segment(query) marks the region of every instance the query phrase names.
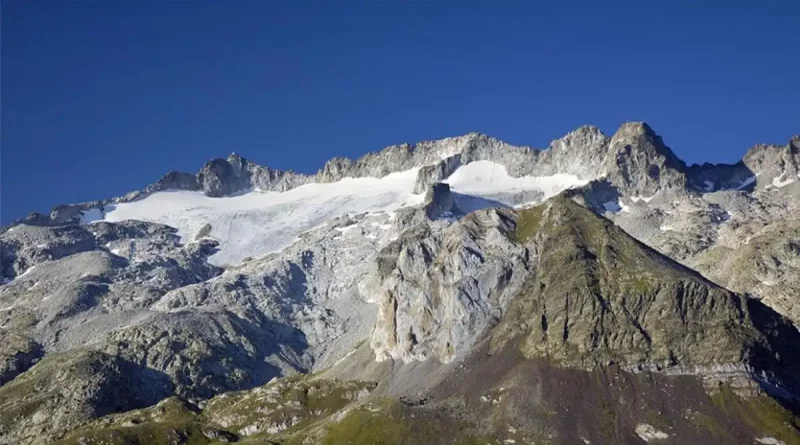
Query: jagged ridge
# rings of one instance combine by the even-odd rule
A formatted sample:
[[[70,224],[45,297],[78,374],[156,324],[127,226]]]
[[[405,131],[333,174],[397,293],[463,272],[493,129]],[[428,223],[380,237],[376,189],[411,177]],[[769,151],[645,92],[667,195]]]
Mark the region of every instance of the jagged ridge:
[[[514,146],[480,133],[411,144],[393,145],[354,160],[338,157],[331,158],[317,173],[310,175],[258,165],[233,152],[225,159],[219,158],[208,161],[197,174],[173,171],[152,185],[118,198],[55,207],[49,217],[34,213],[21,221],[30,224],[50,224],[74,221],[87,209],[100,209],[110,204],[135,201],[164,190],[180,190],[201,191],[212,197],[228,196],[250,190],[271,191],[286,191],[308,183],[329,183],[348,177],[382,177],[391,173],[421,167],[414,193],[423,193],[434,183],[446,178],[460,166],[479,160],[490,160],[504,166],[512,177],[547,176],[559,173],[574,175],[586,181],[606,178],[630,196],[649,196],[660,190],[682,190],[697,192],[739,187],[755,175],[784,175],[788,180],[800,173],[800,136],[793,136],[785,147],[770,145],[758,145],[749,150],[740,162],[733,164],[709,164],[686,166],[648,125],[642,122],[624,123],[610,139],[596,127],[584,126],[551,143],[547,150]]]

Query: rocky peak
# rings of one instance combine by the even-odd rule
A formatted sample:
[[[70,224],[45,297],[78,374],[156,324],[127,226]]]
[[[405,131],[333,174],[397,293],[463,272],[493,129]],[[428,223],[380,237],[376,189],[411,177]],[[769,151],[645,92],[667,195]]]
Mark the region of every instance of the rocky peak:
[[[208,161],[196,175],[173,171],[155,183],[121,197],[91,203],[75,204],[56,207],[50,221],[36,216],[23,220],[32,224],[43,225],[73,221],[86,211],[106,205],[139,200],[161,190],[182,190],[201,191],[212,197],[223,197],[247,191],[286,191],[308,183],[330,183],[349,177],[382,177],[392,173],[419,168],[414,194],[424,193],[435,183],[444,181],[461,167],[476,161],[487,161],[504,166],[511,177],[571,175],[585,182],[605,178],[622,196],[649,197],[666,190],[682,193],[687,189],[705,192],[728,188],[738,188],[759,175],[758,188],[767,188],[772,183],[800,182],[793,177],[798,173],[800,136],[793,137],[785,148],[761,145],[753,148],[741,163],[735,165],[693,166],[689,170],[648,124],[641,122],[624,123],[609,139],[598,127],[584,125],[552,142],[546,151],[511,145],[479,132],[471,132],[461,136],[389,146],[381,150],[368,153],[355,160],[342,157],[333,157],[315,174],[309,175],[274,169],[254,163],[236,153]]]
[[[797,153],[800,152],[800,134],[796,135],[793,135],[790,139],[789,144],[793,153]]]
[[[250,172],[245,169],[245,163],[243,159],[237,156],[226,159],[217,158],[209,161],[201,168],[197,175],[197,179],[208,196],[217,197],[228,195],[238,192],[246,188],[250,185],[249,176]]]
[[[685,172],[687,168],[685,163],[677,157],[649,125],[643,122],[629,122],[622,125],[612,137],[610,141],[609,153],[604,166],[604,170],[613,184],[631,195],[640,196],[651,196],[661,190],[683,188],[686,184]]]
[[[599,149],[606,145],[608,139],[606,135],[597,127],[589,125],[585,125],[566,134],[566,135],[550,144],[550,149]]]
[[[317,175],[323,182],[332,182],[350,173],[353,167],[353,162],[351,159],[344,157],[333,157],[325,163],[322,169],[320,169]]]
[[[145,193],[151,193],[164,190],[199,190],[201,187],[196,176],[188,173],[176,171],[172,171],[168,173],[156,183],[143,189]]]
[[[545,176],[557,174],[570,174],[586,180],[595,179],[600,176],[603,163],[607,155],[609,145],[607,137],[596,127],[586,125],[579,128],[550,143],[548,150],[530,150],[525,154],[532,164],[532,173],[539,176]]]
[[[774,177],[779,183],[794,178],[800,171],[800,136],[793,136],[785,146],[774,145],[770,144],[758,144],[751,148],[745,155],[742,160],[743,164],[747,166],[753,173],[763,177],[762,182],[770,183]]]
[[[642,156],[652,159],[662,158],[665,165],[680,171],[685,170],[686,166],[663,141],[662,137],[657,134],[649,125],[644,122],[626,122],[618,129],[612,137],[610,142],[612,146],[617,152],[632,156]]]
[[[525,357],[545,357],[560,365],[582,368],[615,364],[632,369],[647,369],[678,373],[716,374],[715,368],[736,369],[742,379],[769,390],[784,384],[797,385],[796,379],[785,375],[797,359],[787,356],[786,345],[773,333],[779,330],[784,336],[797,337],[790,323],[762,305],[717,286],[694,271],[645,246],[612,223],[563,195],[559,195],[540,206],[520,212],[516,224],[518,237],[539,257],[520,294],[514,298],[494,335],[495,349],[515,339]],[[774,374],[770,382],[753,375],[752,367]]]

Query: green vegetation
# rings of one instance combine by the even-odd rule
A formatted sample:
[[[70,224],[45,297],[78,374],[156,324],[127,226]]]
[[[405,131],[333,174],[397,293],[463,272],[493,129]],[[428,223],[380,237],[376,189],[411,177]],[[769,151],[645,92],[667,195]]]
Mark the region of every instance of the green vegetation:
[[[601,411],[602,421],[599,426],[600,432],[603,436],[607,444],[608,443],[613,443],[616,436],[618,416],[618,414],[614,406],[604,399],[601,399]]]
[[[689,419],[696,427],[710,433],[720,439],[720,443],[732,443],[734,439],[731,435],[730,431],[714,417],[703,413],[694,412]]]
[[[542,218],[545,207],[544,204],[536,207],[531,208],[520,211],[517,219],[516,234],[516,239],[521,242],[525,242],[536,234],[537,231]]]
[[[308,376],[300,375],[278,380],[263,387],[253,390],[225,394],[216,397],[210,401],[202,413],[218,424],[237,431],[255,424],[259,431],[268,429],[273,426],[280,430],[285,425],[287,432],[300,429],[316,420],[332,414],[373,389],[376,385],[370,382],[346,382],[335,380],[312,379]]]
[[[93,372],[101,371],[104,364],[108,362],[109,356],[100,353],[77,350],[69,353],[51,354],[20,375],[10,382],[0,387],[0,431],[10,427],[20,419],[29,418],[46,405],[53,403],[53,396],[60,390],[59,381],[66,379],[85,377]]]
[[[191,445],[202,445],[217,443],[217,439],[234,439],[235,435],[227,431],[209,426],[206,419],[192,406],[177,397],[171,397],[162,401],[153,407],[110,416],[99,419],[77,430],[64,439],[55,444],[60,445],[96,444],[113,445],[166,445],[176,443]]]
[[[322,443],[326,445],[391,445],[424,444],[480,445],[497,443],[488,438],[471,436],[463,433],[463,426],[448,418],[442,413],[431,410],[412,408],[390,399],[379,399],[367,405],[353,409],[341,421],[331,423]]]
[[[227,443],[236,437],[229,433],[209,428],[200,423],[195,422],[179,423],[151,423],[126,427],[114,427],[98,430],[93,430],[73,435],[66,439],[55,443],[54,445],[85,445],[92,444],[115,445],[172,445],[178,443],[184,445],[205,445]]]
[[[262,387],[251,390],[223,394],[211,399],[202,411],[176,397],[166,399],[153,407],[105,417],[84,426],[71,434],[58,445],[64,445],[100,443],[112,445],[167,444],[213,444],[226,442],[237,438],[245,443],[262,443],[301,444],[305,438],[316,433],[307,427],[326,418],[375,388],[375,383],[313,379],[309,376],[300,375],[279,379]]]
[[[511,302],[503,319],[491,334],[491,349],[496,352],[507,345],[517,345],[525,358],[544,358],[554,366],[638,365],[643,363],[696,365],[732,362],[740,359],[742,348],[759,341],[760,334],[747,319],[743,319],[739,297],[705,280],[698,274],[668,259],[634,239],[612,223],[566,197],[558,196],[537,207],[519,211],[516,237],[521,241],[535,239],[533,272],[521,293]]]
[[[671,426],[660,413],[649,407],[645,407],[642,409],[644,422],[654,427],[659,430],[663,431],[667,431],[671,429]]]
[[[727,414],[743,420],[753,429],[767,436],[776,438],[784,442],[788,445],[800,445],[800,418],[767,396],[759,396],[745,399],[735,394],[729,386],[723,385],[711,395],[712,403]]]

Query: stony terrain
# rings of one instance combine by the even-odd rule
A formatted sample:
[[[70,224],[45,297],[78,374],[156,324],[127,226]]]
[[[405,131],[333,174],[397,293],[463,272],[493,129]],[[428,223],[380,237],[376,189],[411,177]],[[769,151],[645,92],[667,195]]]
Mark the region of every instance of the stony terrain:
[[[593,127],[582,127],[553,142],[547,150],[517,147],[481,134],[390,147],[355,160],[334,157],[313,176],[259,166],[237,155],[210,161],[196,174],[172,172],[156,183],[122,197],[55,208],[50,215],[34,214],[0,230],[0,444],[79,443],[441,443],[445,444],[600,443],[800,443],[798,354],[800,314],[800,136],[783,146],[756,145],[736,165],[685,165],[646,123],[626,123],[610,138]]]

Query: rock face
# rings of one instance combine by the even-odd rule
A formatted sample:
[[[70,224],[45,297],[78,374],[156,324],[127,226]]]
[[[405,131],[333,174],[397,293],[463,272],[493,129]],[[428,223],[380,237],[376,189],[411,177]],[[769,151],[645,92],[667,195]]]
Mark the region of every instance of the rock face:
[[[281,369],[303,369],[300,360],[290,358],[305,345],[302,334],[277,322],[261,319],[244,319],[222,309],[197,312],[159,310],[153,307],[165,293],[211,279],[222,272],[205,259],[214,252],[215,241],[206,239],[182,246],[173,228],[147,223],[130,221],[112,224],[102,222],[86,226],[43,227],[20,225],[5,233],[3,243],[7,270],[26,270],[0,289],[3,310],[0,314],[0,330],[5,338],[20,340],[4,344],[2,382],[24,370],[42,355],[43,349],[51,353],[86,347],[106,352],[169,377],[176,393],[189,397],[208,397],[220,391],[258,385],[281,373]],[[288,359],[265,362],[265,358],[281,354]]]
[[[0,386],[10,381],[23,372],[27,370],[37,362],[42,357],[43,353],[41,346],[25,336],[15,333],[5,333],[2,344],[0,342]]]
[[[379,302],[378,320],[370,344],[378,360],[393,359],[408,362],[433,358],[445,363],[464,355],[493,327],[492,342],[494,350],[516,342],[526,358],[544,358],[559,366],[587,369],[617,365],[634,371],[651,370],[669,373],[699,375],[713,384],[724,381],[744,392],[765,390],[783,394],[798,383],[784,372],[796,366],[783,342],[797,336],[792,326],[775,313],[710,282],[697,273],[641,244],[616,226],[566,197],[557,197],[540,206],[517,213],[494,209],[475,212],[443,229],[422,223],[382,249],[374,271],[362,282],[361,291]],[[772,332],[781,331],[782,340]]]
[[[590,369],[599,366],[619,365],[627,369],[697,374],[716,382],[721,373],[728,382],[734,377],[745,379],[736,383],[783,393],[785,384],[796,388],[797,382],[786,372],[796,366],[785,347],[785,341],[797,335],[791,324],[776,313],[714,284],[693,271],[644,246],[611,223],[565,197],[557,197],[538,207],[523,211],[519,216],[517,234],[539,260],[524,288],[510,305],[492,340],[495,348],[518,340],[523,356],[546,358],[556,365]],[[782,340],[771,333],[780,329]]]
[[[172,172],[156,183],[118,198],[55,207],[49,215],[34,214],[0,232],[0,443],[39,443],[60,438],[66,443],[159,443],[219,443],[257,434],[279,443],[481,443],[480,439],[502,443],[639,443],[643,440],[688,443],[737,443],[729,437],[774,438],[790,444],[800,422],[796,419],[798,330],[784,316],[800,326],[798,242],[800,138],[792,138],[786,146],[756,145],[737,165],[685,165],[646,123],[626,123],[609,138],[595,127],[584,126],[551,143],[547,151],[513,146],[479,133],[433,141],[391,146],[356,159],[333,158],[313,175],[270,169],[235,155],[210,161],[196,174]],[[231,209],[224,218],[246,218],[252,196],[272,197],[283,206],[258,214],[253,230],[271,226],[279,216],[296,218],[268,233],[287,242],[226,257],[228,262],[211,258],[242,236],[218,218],[183,227],[182,220],[202,217],[219,206]],[[200,212],[156,217],[130,211],[133,219],[107,217],[125,207],[156,197],[167,207],[178,194]],[[313,383],[292,375],[312,372],[378,382],[374,385]],[[572,413],[585,394],[590,407],[578,422]],[[305,205],[313,200],[325,201],[313,219]],[[646,408],[665,413],[666,426],[654,415],[640,416]],[[249,412],[269,413],[267,420],[247,417]],[[630,411],[612,408],[636,399]],[[569,393],[574,384],[586,389],[586,394]],[[767,423],[759,412],[775,414]],[[387,186],[373,194],[363,189]],[[347,193],[325,195],[338,187]]]
[[[622,192],[631,196],[652,196],[660,190],[683,189],[686,184],[686,166],[648,125],[643,123],[629,123],[623,125],[614,135],[609,143],[609,152],[603,165],[605,171],[612,184],[616,185]]]
[[[407,361],[434,358],[447,362],[469,350],[475,341],[502,313],[510,298],[517,293],[526,275],[527,251],[513,242],[514,218],[506,211],[492,209],[472,213],[445,229],[439,231],[424,224],[406,233],[383,249],[378,257],[376,268],[361,287],[364,296],[378,301],[379,307],[377,323],[370,343],[379,360],[390,358]]]
[[[689,270],[638,243],[614,225],[568,199],[557,197],[543,205],[521,212],[519,237],[536,253],[539,260],[525,290],[515,301],[497,334],[497,341],[502,342],[504,335],[514,336],[518,332],[526,337],[522,346],[524,355],[545,357],[568,366],[591,367],[599,365],[656,366],[665,368],[682,364],[692,366],[738,362],[743,356],[743,345],[734,333],[746,328],[753,337],[757,332],[746,320],[746,305],[741,298],[711,283]]]
[[[698,271],[703,273],[716,282],[738,292],[748,293],[758,297],[768,305],[797,323],[800,323],[800,306],[797,302],[797,295],[800,295],[800,212],[795,215],[770,223],[759,229],[754,229],[754,233],[739,247],[716,246],[700,254],[693,262]]]

